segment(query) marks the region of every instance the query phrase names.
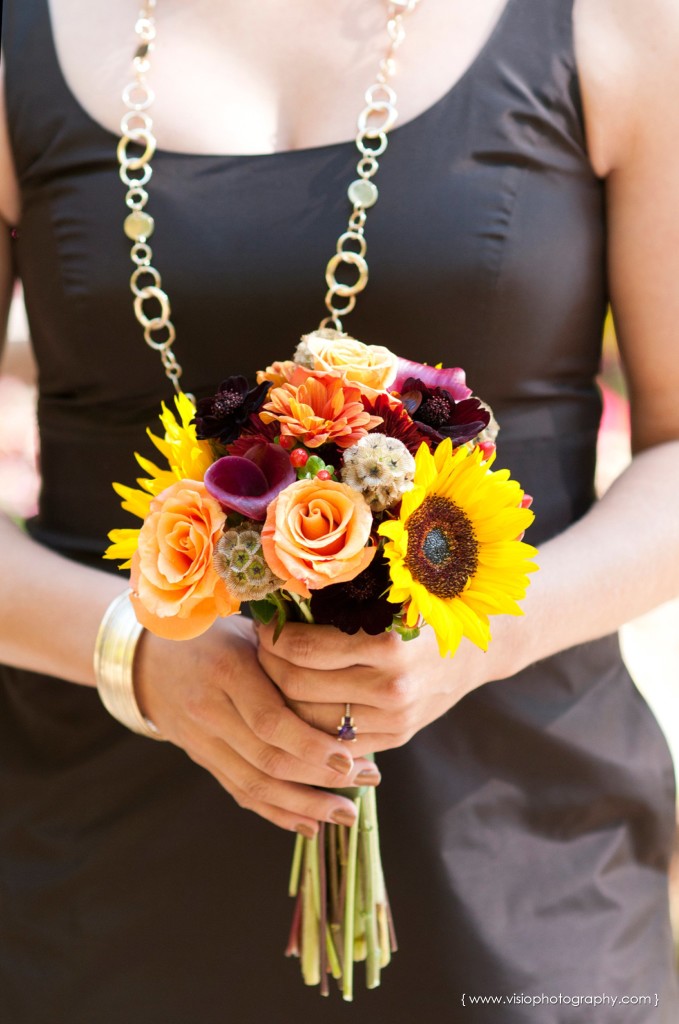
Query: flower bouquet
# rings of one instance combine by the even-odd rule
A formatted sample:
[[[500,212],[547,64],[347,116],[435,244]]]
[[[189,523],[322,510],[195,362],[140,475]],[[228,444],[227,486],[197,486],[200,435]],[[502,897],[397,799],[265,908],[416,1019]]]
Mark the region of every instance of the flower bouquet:
[[[281,630],[289,619],[332,625],[349,634],[393,631],[412,641],[426,624],[434,630],[442,657],[454,654],[463,636],[485,650],[490,642],[489,615],[519,613],[536,551],[520,539],[533,518],[529,499],[507,471],[492,472],[497,429],[488,406],[472,395],[461,369],[441,369],[401,359],[382,346],[370,346],[328,328],[303,337],[292,359],[275,363],[258,373],[254,387],[241,375],[225,379],[214,396],[194,402],[182,393],[175,399],[176,415],[162,406],[163,438],[148,434],[168,465],[162,469],[137,454],[144,475],[137,489],[114,484],[125,508],[144,520],[140,529],[112,530],[106,558],[122,559],[131,572],[132,602],[140,623],[159,636],[177,639],[193,638],[247,602],[254,617]],[[295,905],[287,953],[301,957],[303,979],[327,994],[330,974],[338,981],[345,999],[353,998],[353,962],[365,959],[367,987],[376,987],[396,945],[380,857],[375,791],[369,787],[343,792],[356,802],[355,826],[323,825],[315,838],[297,837],[289,886]],[[339,742],[356,738],[349,707],[337,730]]]

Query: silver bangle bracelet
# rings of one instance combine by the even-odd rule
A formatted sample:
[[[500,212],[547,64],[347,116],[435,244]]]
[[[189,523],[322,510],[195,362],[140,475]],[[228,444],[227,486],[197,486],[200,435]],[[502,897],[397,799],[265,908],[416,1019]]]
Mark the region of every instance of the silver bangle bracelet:
[[[137,645],[143,630],[135,615],[129,596],[129,592],[125,592],[113,600],[104,614],[96,639],[94,655],[94,671],[98,693],[105,708],[115,719],[135,733],[158,740],[163,739],[156,726],[141,713],[136,700],[133,683],[133,665]]]

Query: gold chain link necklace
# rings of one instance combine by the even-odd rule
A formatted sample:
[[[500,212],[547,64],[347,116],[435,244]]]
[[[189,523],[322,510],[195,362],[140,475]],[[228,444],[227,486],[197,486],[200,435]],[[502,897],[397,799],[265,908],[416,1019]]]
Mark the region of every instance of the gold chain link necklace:
[[[121,136],[117,149],[120,177],[127,189],[125,201],[130,212],[124,220],[124,232],[132,242],[131,257],[134,267],[130,280],[135,317],[142,327],[145,343],[159,353],[166,375],[178,394],[182,390],[179,382],[183,371],[173,351],[176,334],[169,297],[163,289],[161,275],[153,263],[153,253],[149,241],[154,229],[154,219],[145,209],[149,200],[148,185],[152,175],[151,161],[157,146],[149,110],[155,98],[147,79],[156,36],[155,17],[156,0],[144,0],[135,25],[138,44],[133,59],[134,78],[123,88],[122,99],[127,109],[121,120]],[[318,327],[343,332],[341,317],[349,314],[355,308],[357,295],[365,289],[368,280],[367,245],[365,234],[367,211],[378,199],[378,190],[373,180],[388,144],[387,135],[397,120],[396,93],[389,83],[396,71],[395,54],[405,38],[404,17],[413,12],[422,0],[392,0],[387,5],[388,46],[379,66],[375,81],[365,92],[366,105],[359,115],[355,143],[358,150],[357,177],[349,186],[347,192],[352,208],[347,228],[340,236],[325,271],[327,314]],[[338,282],[337,273],[341,266],[353,268],[358,278],[351,284]],[[156,315],[147,313],[147,303],[156,303]],[[142,153],[130,154],[130,146],[143,147]]]

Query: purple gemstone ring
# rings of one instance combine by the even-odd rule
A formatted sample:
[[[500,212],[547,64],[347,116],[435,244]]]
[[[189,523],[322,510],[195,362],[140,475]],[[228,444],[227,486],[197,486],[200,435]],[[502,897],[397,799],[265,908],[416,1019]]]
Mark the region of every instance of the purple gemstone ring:
[[[348,702],[345,706],[345,712],[342,717],[340,723],[337,727],[337,737],[339,741],[348,741],[352,742],[356,740],[357,731],[354,725],[354,721],[351,715],[351,706]]]

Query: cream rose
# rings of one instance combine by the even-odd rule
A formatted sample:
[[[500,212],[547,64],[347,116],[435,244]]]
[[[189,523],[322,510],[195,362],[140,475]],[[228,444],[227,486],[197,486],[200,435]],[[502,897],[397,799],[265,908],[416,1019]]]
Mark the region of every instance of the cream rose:
[[[369,540],[373,520],[371,510],[360,494],[341,482],[312,480],[300,480],[283,490],[269,507],[262,535],[262,545],[268,566],[283,581],[283,588],[307,598],[311,596],[310,591],[353,579],[366,568],[374,556],[376,547],[365,547]]]
[[[353,338],[329,329],[315,332],[302,338],[302,347],[306,360],[313,361],[313,368],[327,372],[340,373],[348,380],[356,383],[364,394],[374,398],[375,393],[385,391],[396,378],[398,358],[385,347],[374,345],[367,345]]]

